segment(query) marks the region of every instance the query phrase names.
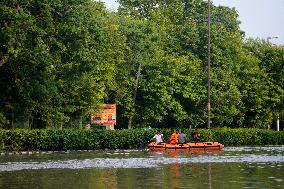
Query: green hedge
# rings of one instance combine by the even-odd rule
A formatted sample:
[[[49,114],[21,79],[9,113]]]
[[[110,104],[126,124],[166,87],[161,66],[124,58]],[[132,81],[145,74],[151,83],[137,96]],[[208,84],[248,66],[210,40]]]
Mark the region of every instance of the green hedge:
[[[90,130],[88,131],[80,129],[64,129],[22,130],[18,129],[16,130],[0,130],[0,151],[15,151],[38,150],[46,151],[49,150],[55,151],[68,150],[85,150],[108,149],[127,149],[144,148],[150,139],[154,136],[156,129],[141,129],[119,130],[112,131],[106,130]],[[237,129],[222,128],[218,129],[207,130],[203,129],[197,131],[201,133],[201,141],[218,141],[222,143],[226,146],[255,145],[279,145],[284,144],[284,131],[278,132],[270,130],[252,129]],[[166,141],[168,140],[171,133],[169,129],[162,129],[162,132]],[[189,137],[189,132],[187,129],[186,133]]]
[[[154,136],[155,130],[151,129],[142,129],[120,130],[111,131],[107,130],[91,130],[87,131],[82,129],[55,129],[29,130],[17,129],[15,130],[0,130],[0,151],[15,151],[38,150],[46,151],[50,150],[54,151],[69,150],[85,150],[108,149],[121,149],[144,148],[147,144],[150,139]]]
[[[222,128],[218,128],[220,129],[206,130],[199,130],[200,134],[201,132],[202,140],[204,141],[208,140],[212,140],[217,141],[222,143],[226,146],[257,145],[283,145],[284,143],[284,132],[282,131],[278,132],[273,130],[255,129],[238,129]]]

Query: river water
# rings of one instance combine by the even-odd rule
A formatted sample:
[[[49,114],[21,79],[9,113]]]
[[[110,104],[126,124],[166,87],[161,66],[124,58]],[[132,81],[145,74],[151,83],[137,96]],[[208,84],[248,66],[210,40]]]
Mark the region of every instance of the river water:
[[[26,189],[39,188],[44,189],[65,188],[74,189],[93,188],[97,189],[134,188],[139,188],[154,189],[161,188],[170,189],[174,188],[213,189],[226,189],[251,188],[262,189],[284,188],[284,146],[267,146],[263,147],[225,147],[224,151],[212,152],[178,152],[174,151],[168,152],[153,152],[146,150],[86,151],[72,152],[47,152],[28,154],[0,155],[0,188],[7,189],[17,188]]]

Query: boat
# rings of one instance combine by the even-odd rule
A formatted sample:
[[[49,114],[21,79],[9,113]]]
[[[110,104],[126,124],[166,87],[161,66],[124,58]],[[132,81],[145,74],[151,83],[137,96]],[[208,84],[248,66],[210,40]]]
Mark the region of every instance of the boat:
[[[148,146],[149,150],[153,151],[157,151],[174,150],[193,151],[197,151],[195,150],[201,151],[220,150],[224,149],[224,145],[218,142],[192,142],[184,144],[176,144],[176,145],[165,143],[158,143],[152,142],[148,144]]]

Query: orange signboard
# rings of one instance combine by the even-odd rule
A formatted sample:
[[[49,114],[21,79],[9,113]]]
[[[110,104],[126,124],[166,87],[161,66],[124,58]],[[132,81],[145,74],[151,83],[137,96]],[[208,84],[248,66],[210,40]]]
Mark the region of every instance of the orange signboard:
[[[102,104],[101,109],[101,111],[93,116],[91,116],[91,123],[99,124],[104,125],[115,125],[116,123],[116,104]]]

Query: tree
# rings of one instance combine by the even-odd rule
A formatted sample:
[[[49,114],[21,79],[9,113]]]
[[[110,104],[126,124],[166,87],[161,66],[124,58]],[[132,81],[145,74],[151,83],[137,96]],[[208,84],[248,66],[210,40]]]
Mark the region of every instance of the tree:
[[[245,47],[251,54],[257,58],[258,62],[256,68],[259,69],[255,71],[255,78],[259,78],[258,80],[254,79],[253,83],[252,89],[257,88],[260,94],[254,96],[256,103],[259,110],[255,111],[256,116],[253,121],[259,121],[258,125],[265,127],[278,117],[283,112],[284,102],[283,79],[284,67],[284,49],[278,46],[274,46],[268,43],[263,40],[257,40],[250,39],[245,42]]]
[[[151,77],[146,72],[143,78],[148,85],[145,90],[142,86],[138,96],[139,99],[143,99],[144,104],[155,105],[140,110],[143,113],[150,111],[149,116],[153,118],[155,113],[157,117],[149,123],[165,123],[165,120],[174,120],[174,124],[178,124],[187,123],[193,125],[204,125],[206,114],[205,106],[206,106],[206,88],[207,56],[207,2],[199,1],[190,2],[190,8],[187,13],[184,11],[185,1],[135,1],[121,0],[120,11],[124,14],[128,14],[140,19],[142,18],[158,24],[162,43],[160,56],[155,59],[155,64],[152,64]],[[237,19],[237,12],[233,9],[213,6],[213,17],[212,36],[213,52],[212,56],[213,64],[213,75],[212,91],[214,103],[213,110],[214,115],[213,119],[217,126],[227,124],[234,125],[236,116],[240,116],[241,110],[237,108],[242,104],[241,99],[241,94],[237,86],[238,79],[234,64],[238,59],[242,50],[242,34],[239,28],[239,22]],[[189,89],[195,98],[183,98],[183,91],[189,91]],[[184,81],[192,81],[188,83],[176,78],[189,78]],[[158,83],[159,88],[164,87],[163,90],[156,89],[155,83]],[[184,88],[180,87],[181,82],[186,87]],[[142,93],[143,89],[148,93]]]
[[[5,118],[9,120],[12,128],[15,122],[28,123],[28,127],[33,126],[61,126],[67,122],[69,126],[74,126],[74,120],[82,120],[82,116],[87,116],[102,102],[105,96],[105,90],[112,81],[114,70],[113,56],[109,56],[112,50],[111,48],[109,30],[104,19],[107,13],[102,3],[78,0],[74,1],[56,0],[58,1],[30,1],[32,0],[16,1],[7,0],[0,3],[1,15],[1,31],[0,35],[1,41],[1,60],[5,60],[5,64],[0,67],[1,97],[0,109]],[[21,116],[24,120],[18,121]]]

